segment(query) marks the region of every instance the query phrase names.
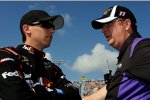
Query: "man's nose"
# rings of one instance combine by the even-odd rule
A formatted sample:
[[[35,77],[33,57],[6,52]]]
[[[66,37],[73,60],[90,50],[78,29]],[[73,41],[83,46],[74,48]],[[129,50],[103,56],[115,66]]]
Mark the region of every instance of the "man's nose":
[[[55,31],[53,28],[50,28],[49,30],[48,28],[49,34],[53,35]]]
[[[105,33],[109,30],[108,29],[107,27],[102,27],[101,31],[103,32],[101,33]]]

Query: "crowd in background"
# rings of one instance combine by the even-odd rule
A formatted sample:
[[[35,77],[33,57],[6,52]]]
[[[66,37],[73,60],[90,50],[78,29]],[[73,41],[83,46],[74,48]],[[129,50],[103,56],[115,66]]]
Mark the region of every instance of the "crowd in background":
[[[90,95],[97,91],[105,85],[105,84],[104,80],[88,80],[86,81],[73,81],[73,83],[78,89],[79,87],[79,89],[81,96],[85,96]]]

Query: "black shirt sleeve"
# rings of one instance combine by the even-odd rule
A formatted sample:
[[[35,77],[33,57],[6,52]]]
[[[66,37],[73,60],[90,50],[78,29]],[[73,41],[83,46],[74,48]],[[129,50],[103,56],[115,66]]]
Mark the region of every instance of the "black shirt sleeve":
[[[52,75],[55,75],[53,77],[56,79],[54,81],[56,85],[56,87],[61,89],[64,91],[64,95],[60,98],[63,98],[63,100],[81,100],[81,96],[80,96],[78,88],[75,87],[72,82],[67,79],[60,68],[56,65],[53,63],[51,63],[53,67],[53,72],[54,72],[56,73]],[[53,96],[56,98],[59,96],[57,95]],[[59,100],[61,99],[56,99]]]

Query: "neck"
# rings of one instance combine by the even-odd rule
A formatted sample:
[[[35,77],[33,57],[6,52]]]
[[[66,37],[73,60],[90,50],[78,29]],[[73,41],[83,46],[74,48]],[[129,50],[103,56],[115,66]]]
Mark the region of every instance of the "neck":
[[[35,44],[31,42],[26,42],[28,41],[24,42],[24,44],[28,45],[40,51],[43,51],[43,48],[38,45],[40,44]]]

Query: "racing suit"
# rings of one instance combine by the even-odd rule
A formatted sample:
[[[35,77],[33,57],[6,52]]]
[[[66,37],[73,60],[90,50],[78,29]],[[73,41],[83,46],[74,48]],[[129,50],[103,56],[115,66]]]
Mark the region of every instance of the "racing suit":
[[[22,44],[17,47],[18,48],[9,47],[0,49],[0,100],[51,100],[81,100],[78,89],[74,87],[72,83],[66,79],[60,68],[50,61],[45,58],[45,53],[38,50],[28,45]]]

